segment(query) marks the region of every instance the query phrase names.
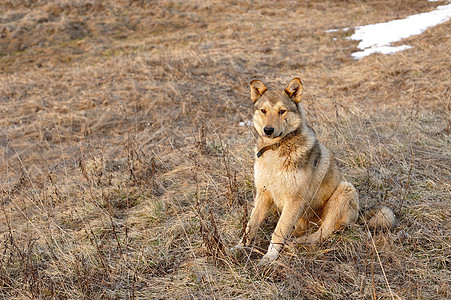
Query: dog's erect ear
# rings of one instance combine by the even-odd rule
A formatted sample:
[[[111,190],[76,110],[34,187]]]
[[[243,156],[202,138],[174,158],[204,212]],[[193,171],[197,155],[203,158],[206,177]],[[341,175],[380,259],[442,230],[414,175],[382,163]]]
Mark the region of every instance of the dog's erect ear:
[[[302,92],[303,90],[303,86],[301,81],[299,78],[295,78],[291,80],[291,81],[285,90],[285,91],[292,100],[297,104],[301,101]]]
[[[253,102],[257,101],[263,94],[267,89],[267,88],[264,84],[264,83],[259,80],[254,80],[250,82],[251,98]]]

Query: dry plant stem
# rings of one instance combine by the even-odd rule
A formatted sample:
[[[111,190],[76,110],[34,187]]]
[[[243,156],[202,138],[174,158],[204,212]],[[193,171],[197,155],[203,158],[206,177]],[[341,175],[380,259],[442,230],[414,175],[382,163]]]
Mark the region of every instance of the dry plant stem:
[[[394,295],[391,289],[385,272],[384,267],[381,261],[378,251],[374,242],[374,239],[369,229],[367,227],[367,232],[371,240],[374,251],[375,254],[376,252],[376,256],[378,260],[378,262],[381,268],[384,278],[385,282],[390,293],[392,299],[394,299]],[[373,279],[374,281],[374,276]],[[397,298],[399,298],[398,296]]]
[[[412,151],[412,155],[409,169],[408,176],[406,183],[404,187],[404,192],[401,201],[399,209],[399,211],[401,211],[403,207],[404,201],[406,197],[408,191],[410,180],[410,178],[413,166],[414,160],[414,154]]]
[[[241,221],[241,226],[242,228],[240,236],[242,236],[243,245],[244,244],[246,244],[248,238],[246,232],[246,227],[248,220],[248,210],[247,201],[245,198],[243,206],[243,211]]]
[[[107,208],[107,212],[112,230],[119,250],[120,254],[123,255],[122,247],[120,242],[116,228],[116,226],[114,223],[113,217],[113,213],[111,204],[108,194],[106,197],[102,189],[102,196],[103,198]]]
[[[376,300],[377,299],[376,294],[375,288],[374,275],[374,253],[372,250],[371,255],[371,269],[372,285],[372,295],[374,300]]]

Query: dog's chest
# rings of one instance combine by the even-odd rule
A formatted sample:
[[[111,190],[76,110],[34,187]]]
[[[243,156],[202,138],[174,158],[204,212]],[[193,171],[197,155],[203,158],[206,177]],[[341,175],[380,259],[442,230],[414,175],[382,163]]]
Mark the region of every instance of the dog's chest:
[[[271,195],[276,205],[279,207],[282,206],[280,202],[287,198],[291,197],[299,191],[299,186],[304,180],[304,175],[301,169],[297,168],[295,163],[289,161],[289,157],[279,157],[276,152],[271,150],[266,152],[263,156],[257,158],[254,164],[254,176],[256,188],[260,190],[268,191]]]

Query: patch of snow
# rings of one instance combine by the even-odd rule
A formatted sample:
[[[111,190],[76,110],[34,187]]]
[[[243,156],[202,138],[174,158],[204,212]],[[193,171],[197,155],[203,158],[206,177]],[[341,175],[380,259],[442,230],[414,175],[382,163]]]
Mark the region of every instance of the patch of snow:
[[[245,121],[243,121],[239,123],[240,128],[241,127],[246,126],[252,126],[253,124],[253,122],[249,120]]]
[[[395,46],[397,47],[389,46],[381,46],[372,48],[368,48],[362,51],[355,52],[350,55],[355,59],[359,59],[374,53],[391,54],[396,52],[401,51],[412,48],[412,46],[404,45],[400,45],[402,46]]]
[[[395,20],[387,22],[356,27],[354,34],[346,39],[356,40],[360,41],[358,47],[361,51],[351,54],[356,59],[358,59],[374,53],[380,53],[389,54],[411,48],[411,46],[404,45],[395,47],[391,46],[391,44],[412,36],[421,34],[427,29],[447,21],[451,19],[451,4],[438,6],[434,11],[412,15],[404,19]],[[338,29],[333,29],[326,32],[334,32]]]
[[[347,27],[346,28],[338,29],[331,29],[324,31],[327,33],[329,33],[341,31],[345,31],[345,32],[349,30],[351,28]]]

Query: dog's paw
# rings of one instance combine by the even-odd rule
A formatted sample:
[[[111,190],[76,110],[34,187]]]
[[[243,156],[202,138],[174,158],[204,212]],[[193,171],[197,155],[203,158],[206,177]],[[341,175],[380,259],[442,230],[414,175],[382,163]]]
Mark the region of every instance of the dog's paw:
[[[278,256],[278,254],[272,255],[274,254],[267,254],[269,253],[265,254],[259,262],[258,265],[259,267],[263,267],[268,266],[273,262],[275,261]]]
[[[270,245],[268,252],[263,256],[258,265],[261,266],[266,266],[270,264],[278,258],[279,252],[275,247],[271,247]]]

